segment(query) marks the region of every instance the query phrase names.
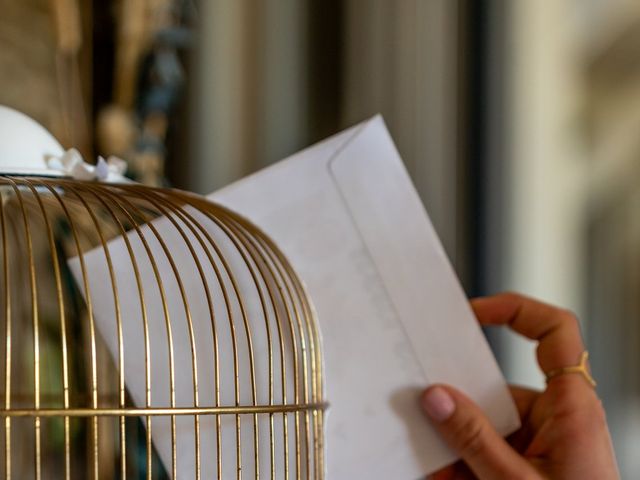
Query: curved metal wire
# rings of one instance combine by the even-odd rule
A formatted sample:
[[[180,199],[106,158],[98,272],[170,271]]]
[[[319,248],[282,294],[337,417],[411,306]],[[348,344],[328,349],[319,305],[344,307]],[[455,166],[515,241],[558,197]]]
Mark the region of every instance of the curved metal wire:
[[[322,479],[324,472],[323,434],[324,408],[321,347],[317,323],[303,286],[282,253],[264,233],[239,215],[185,192],[132,185],[116,185],[47,178],[1,176],[0,181],[0,232],[5,342],[0,342],[0,368],[4,373],[2,409],[2,470],[6,479],[17,478],[177,478],[188,466],[196,478],[223,478],[231,467],[237,477]],[[137,314],[128,317],[118,271],[123,260],[112,252],[119,241],[134,280],[126,294],[137,299]],[[144,356],[142,396],[138,399],[128,384],[127,366],[135,354]],[[112,332],[107,332],[92,301],[102,288],[109,292],[113,309]],[[100,251],[107,274],[101,285],[92,284],[91,258]],[[186,339],[191,371],[178,370],[176,338]],[[202,316],[195,316],[190,280],[202,293]],[[156,290],[160,318],[150,317],[150,290]],[[139,346],[125,334],[133,321],[141,333]],[[153,383],[158,371],[166,372],[167,393]],[[192,387],[190,401],[176,386],[179,378],[184,386],[185,378]],[[77,260],[80,274],[75,284],[67,261]],[[189,431],[193,445],[187,449],[181,441]],[[152,340],[163,334],[165,352]],[[192,418],[191,427],[186,428],[179,418]],[[143,265],[150,265],[148,276],[143,279]],[[203,451],[204,436],[213,442]],[[159,438],[166,440],[168,449],[160,448]],[[181,305],[181,315],[175,316],[176,305]],[[135,440],[144,429],[144,441]],[[116,348],[105,339],[114,337]],[[175,248],[182,252],[178,261]]]

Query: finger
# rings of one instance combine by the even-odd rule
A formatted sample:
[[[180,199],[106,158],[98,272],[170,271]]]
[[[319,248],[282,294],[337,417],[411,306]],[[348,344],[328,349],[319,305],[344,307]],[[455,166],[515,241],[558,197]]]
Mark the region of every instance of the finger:
[[[462,393],[448,386],[436,385],[426,390],[422,399],[423,408],[450,447],[456,451],[480,480],[490,479],[535,478],[535,470],[518,454],[508,445],[501,435],[497,433],[488,420],[478,407]]]
[[[464,463],[460,461],[455,463],[436,472],[427,477],[430,480],[473,480],[476,478],[475,476]]]
[[[518,430],[507,437],[507,441],[512,447],[518,451],[523,451],[530,442],[534,432],[531,422],[531,414],[534,404],[540,395],[540,392],[522,387],[510,385],[509,388],[520,417],[522,426]]]
[[[507,325],[516,332],[530,339],[538,341],[537,356],[538,362],[542,370],[546,372],[563,367],[577,364],[584,347],[578,322],[573,314],[565,310],[513,293],[507,293],[488,297],[476,299],[470,303],[481,324],[486,325]]]
[[[534,403],[541,393],[538,391],[523,387],[513,385],[509,385],[510,392],[516,406],[521,419],[526,419],[528,416]]]
[[[456,476],[456,465],[451,465],[431,474],[428,478],[428,480],[454,480]]]

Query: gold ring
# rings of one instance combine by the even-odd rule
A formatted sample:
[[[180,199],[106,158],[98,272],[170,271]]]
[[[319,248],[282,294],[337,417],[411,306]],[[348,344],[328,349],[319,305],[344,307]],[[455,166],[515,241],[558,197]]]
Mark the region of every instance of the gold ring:
[[[588,363],[587,364],[589,355],[586,350],[581,354],[579,363],[577,365],[565,367],[558,368],[546,373],[546,379],[547,383],[553,378],[559,376],[559,375],[575,373],[581,374],[591,386],[595,388],[597,384],[593,378],[589,370]]]

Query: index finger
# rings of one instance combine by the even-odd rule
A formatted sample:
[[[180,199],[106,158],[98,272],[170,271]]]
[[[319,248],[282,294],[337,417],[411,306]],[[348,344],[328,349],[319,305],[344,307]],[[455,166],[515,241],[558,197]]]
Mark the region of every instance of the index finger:
[[[471,301],[471,306],[482,325],[506,325],[516,332],[532,340],[538,340],[537,355],[538,363],[544,372],[576,364],[584,350],[584,347],[577,318],[570,312],[530,298],[522,295],[511,293],[505,293],[493,296],[475,299]]]

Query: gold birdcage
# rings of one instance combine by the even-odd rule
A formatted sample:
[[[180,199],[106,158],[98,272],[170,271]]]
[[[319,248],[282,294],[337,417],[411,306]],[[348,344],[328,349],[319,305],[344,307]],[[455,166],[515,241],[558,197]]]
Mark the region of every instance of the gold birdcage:
[[[0,329],[4,335],[0,353],[2,435],[1,470],[5,479],[148,478],[295,478],[316,479],[323,478],[323,395],[321,347],[314,314],[302,284],[281,252],[267,236],[245,219],[198,196],[175,190],[49,177],[0,175],[0,260],[2,267]]]

